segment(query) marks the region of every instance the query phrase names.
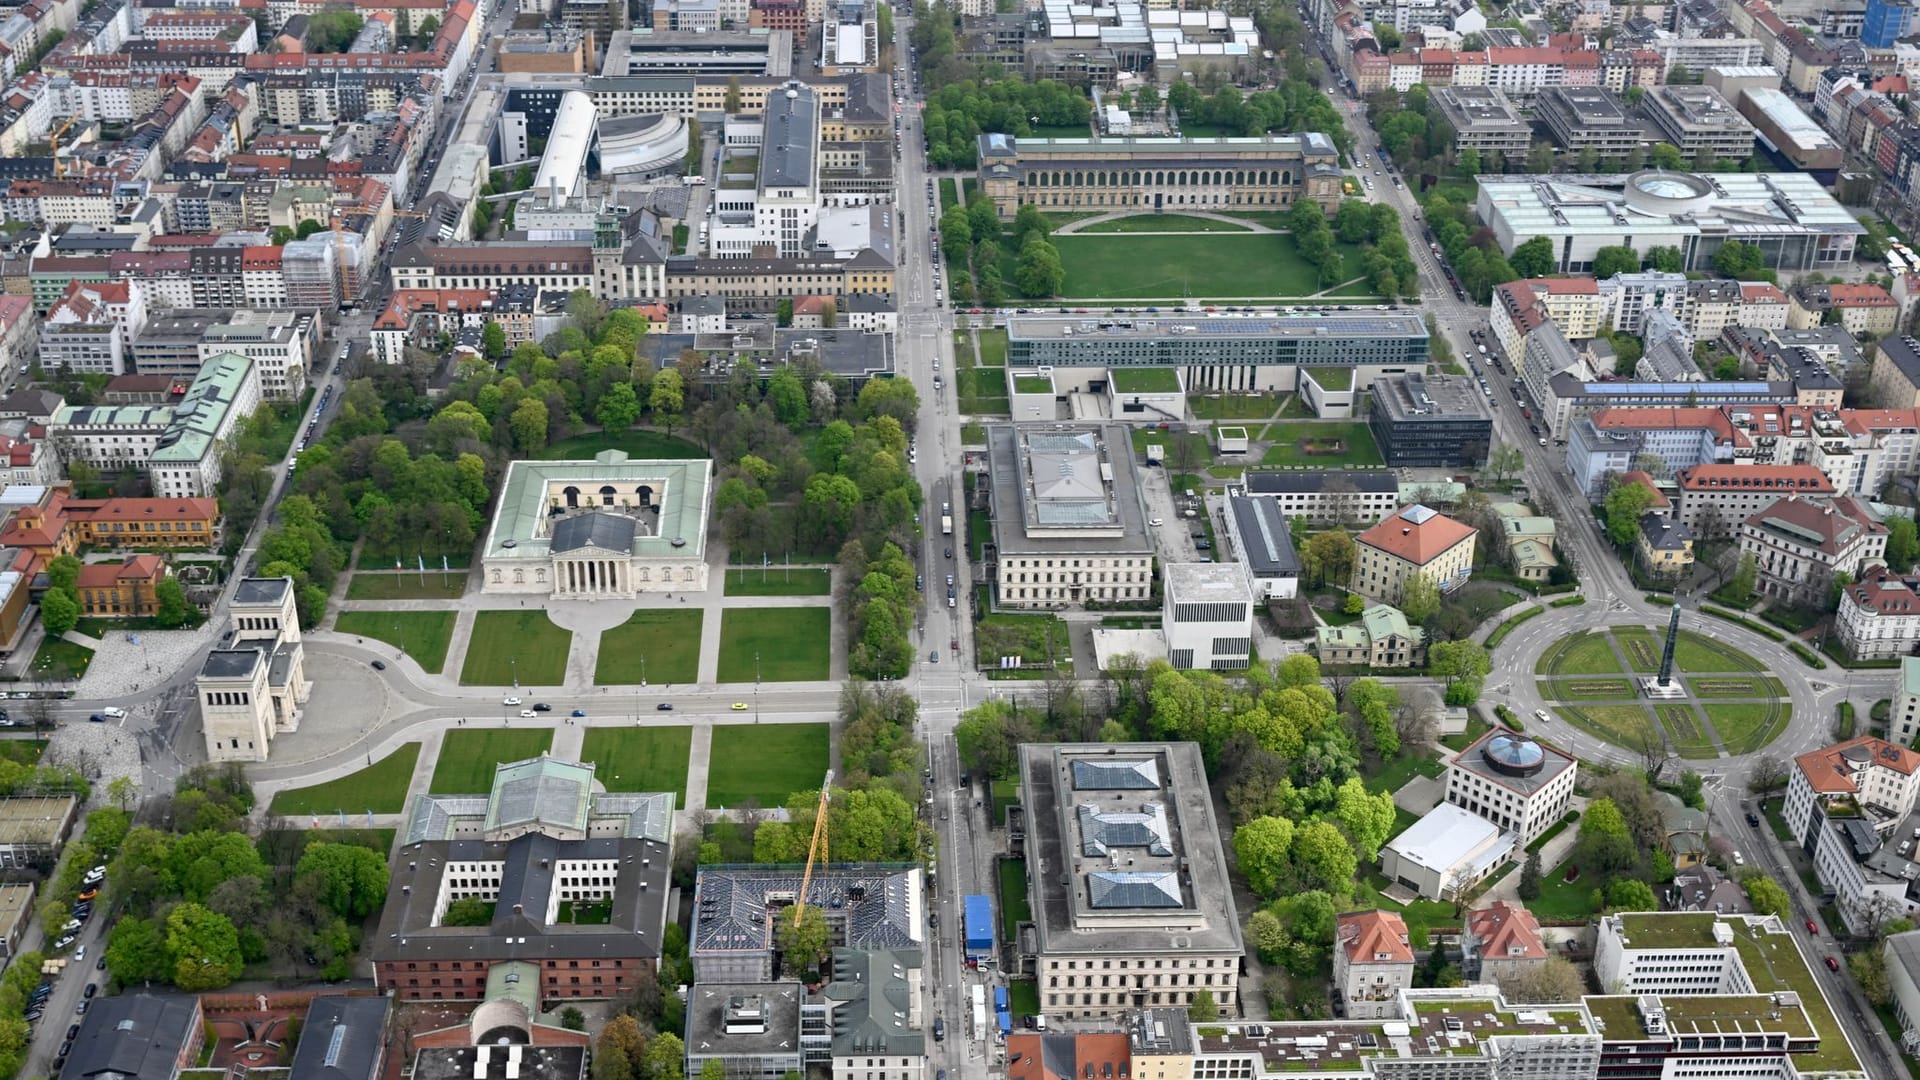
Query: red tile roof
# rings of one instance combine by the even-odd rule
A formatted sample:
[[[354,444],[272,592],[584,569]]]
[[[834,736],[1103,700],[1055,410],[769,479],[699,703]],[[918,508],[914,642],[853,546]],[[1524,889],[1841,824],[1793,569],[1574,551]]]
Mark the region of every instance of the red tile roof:
[[[1523,907],[1498,899],[1485,908],[1469,912],[1466,921],[1466,929],[1480,944],[1479,951],[1482,959],[1517,960],[1545,959],[1549,954],[1541,938],[1537,919]]]
[[[1009,1036],[1006,1043],[1007,1080],[1082,1080],[1088,1076],[1099,1080],[1115,1080],[1132,1072],[1129,1036],[1121,1032],[1069,1033],[1017,1032]],[[1071,1041],[1071,1052],[1063,1044]],[[1054,1066],[1066,1066],[1056,1072]]]
[[[1832,494],[1835,490],[1830,478],[1816,467],[1808,465],[1726,464],[1713,463],[1685,467],[1675,472],[1677,485],[1684,491],[1723,490],[1767,490],[1790,491],[1803,494]]]
[[[151,581],[165,576],[165,562],[157,555],[143,554],[129,557],[122,563],[92,563],[82,565],[77,581],[77,586],[83,588],[108,588],[122,581]]]
[[[1871,736],[1863,736],[1797,756],[1794,762],[1815,792],[1825,794],[1857,794],[1858,788],[1852,778],[1854,770],[1849,764],[1847,751],[1863,750],[1867,753],[1866,761],[1875,766],[1887,768],[1908,776],[1920,768],[1920,753]]]
[[[1337,917],[1337,940],[1351,963],[1414,963],[1414,957],[1408,941],[1408,930],[1402,917],[1396,913],[1378,910],[1343,913]]]
[[[1359,535],[1356,541],[1422,567],[1475,535],[1475,529],[1432,510],[1424,521],[1416,522],[1408,517],[1413,511],[1426,508],[1415,506],[1400,511]]]

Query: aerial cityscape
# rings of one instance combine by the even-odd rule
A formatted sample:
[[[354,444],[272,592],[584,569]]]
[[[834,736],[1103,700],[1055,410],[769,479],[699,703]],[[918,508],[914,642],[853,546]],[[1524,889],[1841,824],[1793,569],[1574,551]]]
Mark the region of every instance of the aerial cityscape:
[[[1899,0],[0,0],[0,1080],[592,1080],[1891,1080],[1920,1071],[1920,4]]]

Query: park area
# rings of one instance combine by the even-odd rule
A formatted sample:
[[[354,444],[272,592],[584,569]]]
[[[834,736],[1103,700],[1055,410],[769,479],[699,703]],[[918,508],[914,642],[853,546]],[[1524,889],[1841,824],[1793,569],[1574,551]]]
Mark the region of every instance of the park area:
[[[1376,468],[1385,464],[1368,424],[1355,421],[1284,421],[1268,424],[1262,437],[1271,443],[1262,460],[1266,466],[1329,468]]]
[[[457,617],[454,611],[343,611],[336,618],[334,629],[339,633],[374,638],[395,646],[420,665],[425,672],[438,673],[442,671]]]
[[[698,678],[704,612],[700,609],[639,609],[624,623],[601,633],[595,677],[596,685],[621,685],[694,683]]]
[[[407,743],[367,767],[347,776],[309,787],[284,790],[275,795],[270,805],[271,813],[293,817],[306,817],[340,813],[354,815],[369,813],[384,814],[399,813],[404,809],[407,792],[418,759],[420,743]]]
[[[444,600],[459,599],[464,593],[466,575],[463,570],[444,574],[436,566],[427,573],[397,573],[389,571],[357,571],[349,583],[346,599],[350,601],[372,601],[430,599]]]
[[[1675,670],[1685,696],[1655,702],[1642,696],[1638,683],[1658,671],[1664,639],[1650,627],[1609,627],[1567,636],[1549,646],[1535,664],[1536,688],[1564,720],[1593,736],[1637,752],[1662,745],[1691,760],[1713,760],[1725,753],[1748,754],[1765,746],[1785,730],[1791,710],[1781,680],[1761,673],[1758,663],[1733,649],[1695,632],[1681,630],[1675,645]]]
[[[595,765],[595,778],[610,792],[644,792],[671,791],[677,795],[677,807],[684,807],[693,728],[683,725],[660,727],[612,728],[591,728],[585,732],[581,760]]]
[[[750,801],[762,807],[783,806],[794,792],[817,791],[830,763],[830,727],[826,724],[720,724],[712,729],[710,761],[725,763],[725,767],[710,770],[705,805],[710,809],[737,808]]]
[[[430,794],[482,795],[491,791],[497,764],[535,758],[549,749],[553,733],[550,727],[525,728],[461,728],[445,733],[429,787]]]
[[[810,607],[728,609],[723,611],[717,681],[725,683],[816,681],[830,678],[832,608]]]
[[[1321,291],[1316,270],[1302,258],[1292,235],[1284,233],[1239,234],[1235,233],[1142,234],[1084,233],[1056,234],[1051,240],[1059,252],[1065,272],[1062,296],[1087,299],[1292,298],[1311,296]],[[1357,245],[1341,245],[1348,279],[1362,278],[1361,253]],[[1369,296],[1368,284],[1363,281],[1334,291],[1334,296]]]
[[[542,610],[488,610],[476,612],[460,680],[463,685],[502,686],[555,686],[563,684],[572,632],[553,624]]]
[[[768,565],[756,568],[730,568],[725,573],[725,595],[731,597],[825,596],[830,594],[830,571],[822,568],[794,568],[775,565]]]

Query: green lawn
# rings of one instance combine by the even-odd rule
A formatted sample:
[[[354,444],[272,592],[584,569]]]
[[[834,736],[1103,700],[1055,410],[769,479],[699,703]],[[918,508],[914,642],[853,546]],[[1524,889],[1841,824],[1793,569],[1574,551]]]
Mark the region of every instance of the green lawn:
[[[84,676],[95,655],[91,649],[51,636],[46,636],[35,654],[29,669],[33,678],[56,680],[70,678],[76,680]]]
[[[466,575],[464,571],[446,574],[433,567],[428,574],[362,571],[354,574],[349,584],[346,599],[350,601],[363,600],[371,601],[415,599],[459,599],[464,593]]]
[[[293,817],[309,817],[326,814],[400,813],[405,807],[407,793],[420,751],[420,743],[406,743],[371,765],[345,777],[308,787],[284,790],[276,794],[271,804],[271,813]]]
[[[763,807],[782,807],[794,792],[817,791],[829,765],[830,727],[826,724],[721,724],[712,729],[711,761],[728,763],[725,768],[711,771],[706,802],[708,809],[735,808],[751,800]]]
[[[596,764],[596,778],[610,792],[648,792],[671,791],[677,795],[677,806],[684,807],[688,775],[692,730],[690,726],[676,725],[663,727],[593,728],[586,731],[580,760]]]
[[[31,739],[9,738],[0,740],[0,758],[22,765],[29,766],[37,764],[47,745],[47,739]]]
[[[463,685],[502,686],[555,686],[563,684],[572,633],[553,624],[541,610],[484,610],[476,613],[460,680]]]
[[[376,638],[400,648],[426,671],[436,673],[442,672],[458,614],[452,611],[345,611],[336,616],[336,632]]]
[[[1050,377],[1042,375],[1016,375],[1013,377],[1014,391],[1022,395],[1045,394],[1050,395],[1053,391],[1053,383]]]
[[[1549,647],[1536,663],[1536,673],[1547,675],[1601,675],[1618,674],[1621,670],[1618,659],[1614,656],[1610,640],[1605,633],[1596,633],[1562,639]]]
[[[1701,706],[1730,753],[1743,754],[1757,750],[1785,731],[1791,710],[1788,702],[1768,702],[1714,703]]]
[[[1637,749],[1649,739],[1659,739],[1645,707],[1637,705],[1561,705],[1555,711],[1575,726],[1616,745]]]
[[[1026,875],[1026,863],[1022,860],[1001,858],[999,862],[1000,902],[1002,918],[1002,942],[1016,941],[1017,926],[1022,922],[1031,921],[1030,906]]]
[[[550,726],[494,729],[460,728],[445,733],[429,788],[430,794],[485,794],[491,790],[497,764],[535,758],[550,748],[553,733]]]
[[[1656,673],[1659,668],[1663,638],[1657,640],[1650,631],[1643,628],[1616,628],[1612,632],[1628,662],[1636,673]]]
[[[1197,418],[1216,420],[1264,419],[1274,415],[1279,407],[1278,395],[1270,393],[1250,393],[1246,394],[1215,394],[1193,395],[1189,397],[1189,407]]]
[[[1271,466],[1347,467],[1380,467],[1384,462],[1367,423],[1347,421],[1293,421],[1268,424],[1265,437],[1273,443],[1262,459],[1263,464]]]
[[[958,204],[958,196],[956,190],[954,178],[948,177],[939,179],[938,184],[941,211],[944,212]]]
[[[1301,257],[1291,234],[1272,233],[1237,235],[1055,235],[1052,239],[1066,269],[1062,296],[1077,298],[1129,298],[1154,299],[1274,297],[1304,297],[1320,290],[1317,271]],[[1347,278],[1362,276],[1359,247],[1343,245]]]
[[[1632,700],[1637,696],[1631,682],[1626,679],[1596,678],[1581,678],[1575,677],[1540,682],[1541,695],[1549,700]]]
[[[1036,979],[1013,979],[1008,981],[1010,1013],[1017,1016],[1040,1015],[1040,1000]]]
[[[1719,754],[1712,738],[1703,727],[1698,715],[1690,704],[1656,704],[1655,710],[1675,749],[1681,756],[1692,759],[1716,759]]]
[[[1403,749],[1400,755],[1382,765],[1379,771],[1366,780],[1367,787],[1374,792],[1396,792],[1415,776],[1438,777],[1444,770],[1444,764],[1424,747]]]
[[[1381,890],[1387,882],[1376,873],[1365,874],[1356,882],[1353,909],[1360,910],[1376,908],[1400,913],[1407,926],[1410,945],[1417,954],[1423,957],[1428,949],[1428,932],[1431,927],[1459,927],[1461,919],[1450,902],[1419,900],[1404,906],[1386,898]]]
[[[601,452],[610,449],[623,450],[633,459],[688,459],[708,457],[707,452],[690,442],[649,430],[632,429],[622,432],[589,432],[548,445],[537,457],[547,460],[577,460],[590,459]]]
[[[1006,383],[1004,367],[974,367],[955,372],[954,387],[960,409],[963,413],[979,415],[1007,415],[1010,411],[1010,404]]]
[[[1067,673],[1072,671],[1072,653],[1068,624],[1057,615],[996,613],[988,615],[975,626],[975,643],[978,660],[983,667],[999,668],[1001,657],[1019,656],[1023,666],[1045,668],[1052,662],[1060,662]]]
[[[750,683],[755,681],[770,682],[826,680],[830,675],[832,609],[826,607],[731,609],[723,611],[717,677],[719,682]]]
[[[598,685],[622,685],[688,683],[698,682],[703,614],[701,609],[648,609],[635,611],[626,622],[602,633],[594,681]]]
[[[1008,347],[1008,335],[1006,329],[989,329],[978,330],[976,341],[980,364],[984,366],[1003,367],[1007,365]]]
[[[1684,672],[1759,672],[1763,670],[1759,664],[1731,649],[1692,631],[1682,630],[1676,643],[1675,660],[1677,669]]]
[[[1779,680],[1771,677],[1752,675],[1704,675],[1689,677],[1683,680],[1693,695],[1702,698],[1753,698],[1786,696],[1785,688]]]
[[[1541,895],[1526,905],[1542,922],[1571,922],[1585,919],[1592,914],[1591,893],[1602,883],[1585,874],[1570,883],[1565,876],[1571,867],[1570,861],[1543,875]]]
[[[1147,232],[1216,233],[1247,232],[1251,229],[1243,224],[1177,214],[1142,214],[1092,223],[1078,228],[1077,233],[1138,233]]]
[[[776,564],[759,568],[737,568],[726,571],[725,596],[769,597],[790,596],[825,596],[831,593],[830,570],[816,568],[786,569]]]

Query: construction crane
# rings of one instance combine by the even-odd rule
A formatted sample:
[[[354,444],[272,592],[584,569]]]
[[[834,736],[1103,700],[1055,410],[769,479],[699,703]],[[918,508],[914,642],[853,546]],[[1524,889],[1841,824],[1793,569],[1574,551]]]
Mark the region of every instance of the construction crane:
[[[821,863],[826,862],[828,850],[828,823],[831,788],[834,773],[830,768],[825,775],[816,812],[816,817],[801,886],[794,908],[794,928],[799,928],[812,875],[817,861]]]
[[[64,177],[65,165],[60,156],[60,139],[79,122],[79,117],[69,117],[56,128],[50,135],[50,141],[54,175],[56,179]]]

